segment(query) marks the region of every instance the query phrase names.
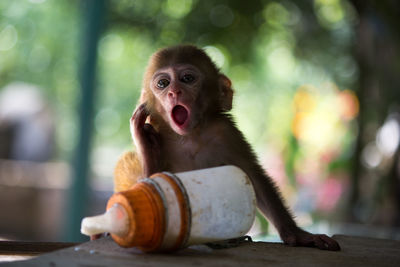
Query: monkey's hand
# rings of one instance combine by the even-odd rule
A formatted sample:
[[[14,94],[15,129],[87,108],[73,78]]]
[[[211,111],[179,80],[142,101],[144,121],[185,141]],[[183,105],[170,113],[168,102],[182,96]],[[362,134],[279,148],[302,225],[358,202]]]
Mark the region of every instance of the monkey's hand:
[[[340,250],[339,244],[333,239],[324,234],[313,234],[305,231],[299,228],[297,228],[293,233],[287,234],[282,235],[281,237],[285,244],[292,246],[316,247],[323,250],[329,250],[336,251]]]
[[[103,233],[99,234],[91,235],[90,238],[91,241],[99,239],[103,237],[106,237],[110,235],[109,233]]]
[[[144,177],[147,177],[156,172],[160,170],[159,161],[160,163],[161,150],[161,146],[160,135],[156,131],[151,124],[145,122],[149,114],[149,113],[146,107],[146,103],[139,106],[134,112],[131,118],[130,123],[130,128],[133,140],[136,146],[138,155],[141,162]]]

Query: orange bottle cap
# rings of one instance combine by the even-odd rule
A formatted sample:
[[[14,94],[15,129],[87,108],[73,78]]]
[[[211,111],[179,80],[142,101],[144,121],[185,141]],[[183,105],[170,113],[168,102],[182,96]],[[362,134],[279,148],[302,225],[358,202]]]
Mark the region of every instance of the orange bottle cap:
[[[134,185],[131,189],[114,194],[109,200],[107,206],[107,210],[111,208],[115,203],[122,205],[125,209],[128,215],[129,221],[129,232],[123,236],[119,236],[115,234],[111,234],[111,235],[115,242],[124,247],[131,247],[136,246],[145,251],[150,251],[155,250],[161,246],[166,226],[165,211],[163,200],[155,186],[150,183],[145,182],[141,182]]]

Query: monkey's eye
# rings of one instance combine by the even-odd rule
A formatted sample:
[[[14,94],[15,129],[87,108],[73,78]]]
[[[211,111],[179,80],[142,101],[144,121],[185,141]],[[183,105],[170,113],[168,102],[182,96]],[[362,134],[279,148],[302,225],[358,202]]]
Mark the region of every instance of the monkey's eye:
[[[191,74],[186,74],[182,76],[181,81],[185,83],[191,83],[191,82],[195,81],[195,77]]]
[[[157,87],[161,89],[163,89],[167,87],[170,83],[170,81],[166,79],[160,79],[157,83]]]

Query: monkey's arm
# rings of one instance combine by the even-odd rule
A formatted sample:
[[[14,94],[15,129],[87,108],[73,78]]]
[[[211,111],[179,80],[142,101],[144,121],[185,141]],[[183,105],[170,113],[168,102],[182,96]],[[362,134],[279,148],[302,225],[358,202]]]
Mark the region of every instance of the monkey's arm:
[[[293,246],[312,246],[327,250],[340,250],[340,247],[336,241],[326,235],[312,234],[301,229],[297,225],[289,211],[286,207],[279,191],[272,180],[260,166],[255,155],[250,146],[245,140],[241,132],[235,127],[230,127],[225,131],[224,143],[232,145],[221,149],[227,153],[225,157],[227,164],[232,164],[237,166],[244,170],[250,178],[255,189],[258,207],[261,211],[274,225],[284,243]]]
[[[142,170],[141,177],[147,177],[156,172],[161,170],[161,140],[160,136],[156,131],[151,124],[145,122],[148,116],[149,116],[149,112],[146,107],[146,103],[143,103],[136,109],[130,121],[130,128],[133,140],[135,144],[137,151],[137,156]]]
[[[160,138],[158,134],[150,124],[146,123],[146,119],[149,114],[146,108],[146,104],[141,104],[134,112],[130,121],[130,126],[132,137],[136,147],[136,153],[130,152],[125,153],[119,160],[114,170],[114,191],[117,192],[129,189],[132,185],[136,183],[138,179],[150,176],[153,173],[161,170],[161,153]]]
[[[270,178],[264,174],[260,167],[256,166],[249,170],[246,170],[250,176],[256,192],[257,202],[260,209],[271,221],[278,231],[280,236],[284,243],[293,246],[307,246],[318,247],[319,249],[330,250],[340,250],[340,247],[336,241],[324,234],[312,234],[303,230],[297,226],[294,220],[286,207],[284,206],[282,197]]]

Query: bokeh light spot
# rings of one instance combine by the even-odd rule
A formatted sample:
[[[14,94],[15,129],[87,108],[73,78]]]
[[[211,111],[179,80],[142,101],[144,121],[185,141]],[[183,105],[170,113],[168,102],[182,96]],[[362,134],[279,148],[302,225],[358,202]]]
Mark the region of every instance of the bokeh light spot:
[[[345,11],[342,5],[340,0],[315,0],[314,2],[314,6],[317,17],[321,25],[327,28],[333,28],[338,27],[340,22],[344,19],[345,15]]]
[[[213,25],[218,26],[216,27],[224,28],[229,26],[233,23],[234,19],[234,14],[231,9],[227,6],[223,5],[219,5],[215,7],[210,11],[210,19]]]
[[[192,9],[193,0],[169,0],[165,2],[164,11],[165,14],[173,18],[179,19],[185,17]]]
[[[99,44],[99,52],[101,57],[107,60],[115,60],[119,58],[122,54],[124,49],[124,42],[120,36],[116,34],[110,34],[102,38]]]
[[[400,142],[400,126],[398,122],[395,118],[388,118],[383,125],[379,130],[376,139],[376,143],[378,148],[384,155],[388,156],[392,156],[395,152]]]
[[[375,143],[376,142],[372,142],[368,144],[367,144],[362,151],[361,160],[361,161],[366,168],[371,169],[378,167],[382,161],[382,155]]]
[[[276,75],[277,78],[286,80],[289,75],[294,71],[296,64],[295,60],[290,49],[289,48],[285,46],[281,46],[276,48],[272,50],[268,57],[268,63],[272,72]]]
[[[95,118],[95,127],[97,131],[100,135],[107,136],[113,135],[115,133],[119,130],[121,122],[120,116],[114,109],[110,108],[105,108],[99,111]]]
[[[29,2],[36,4],[41,4],[47,1],[45,0],[29,0]]]
[[[276,2],[270,2],[266,7],[263,13],[265,18],[268,23],[269,24],[275,26],[284,25],[288,23],[289,21],[290,15],[286,8],[281,4]]]
[[[13,25],[6,25],[0,32],[0,51],[6,51],[11,49],[14,47],[18,40],[18,35],[17,31]]]
[[[214,46],[207,46],[203,48],[207,54],[211,57],[212,61],[216,64],[218,68],[222,68],[225,62],[225,57],[221,50]]]
[[[353,91],[349,90],[342,90],[338,95],[338,101],[339,109],[343,118],[346,120],[351,120],[355,118],[358,115],[359,111],[359,102],[357,97]]]
[[[45,71],[49,66],[52,58],[50,53],[47,48],[41,45],[36,45],[32,50],[29,56],[27,63],[28,67],[31,72],[37,73]]]

